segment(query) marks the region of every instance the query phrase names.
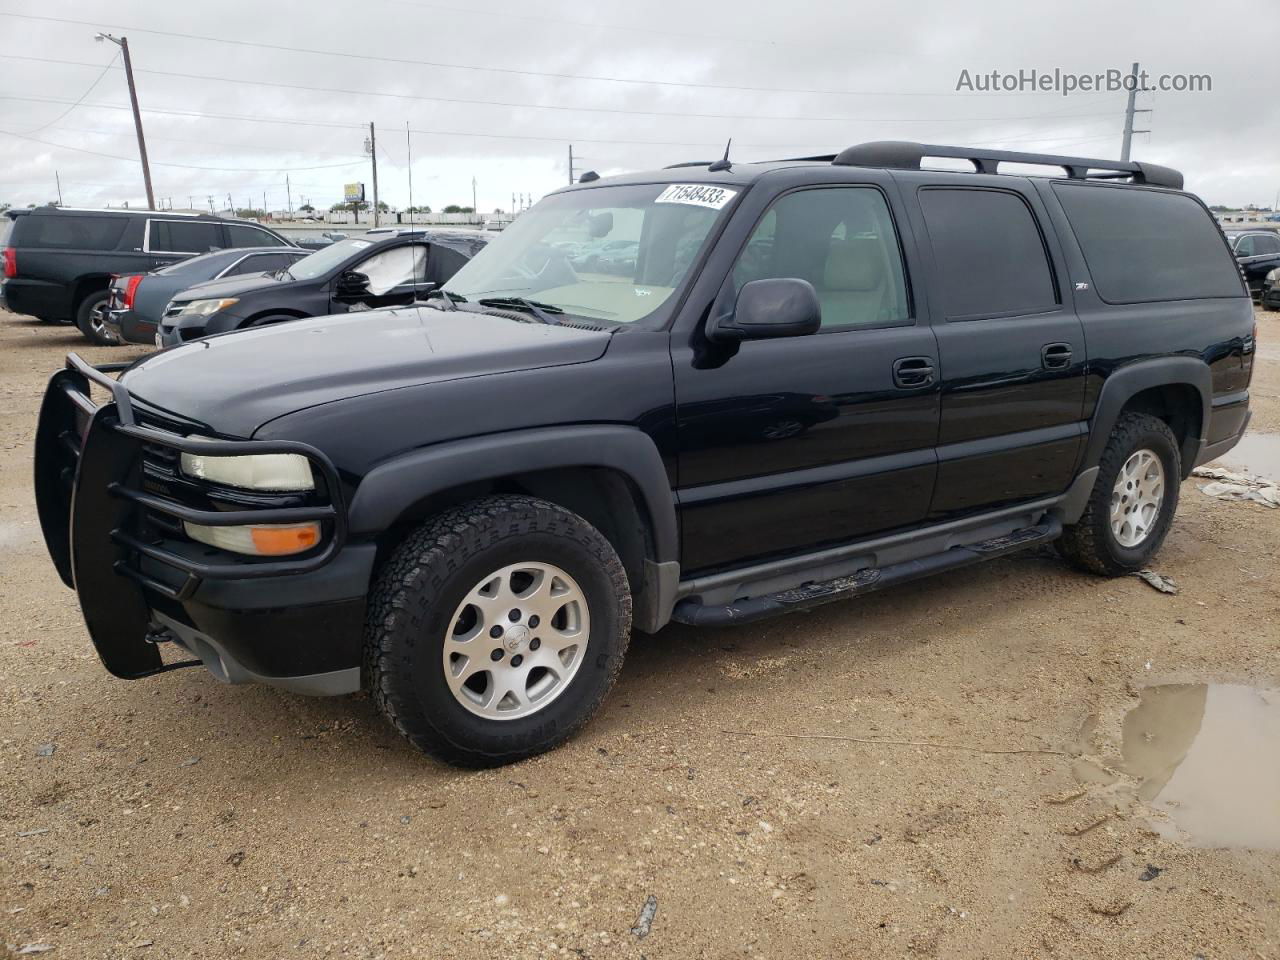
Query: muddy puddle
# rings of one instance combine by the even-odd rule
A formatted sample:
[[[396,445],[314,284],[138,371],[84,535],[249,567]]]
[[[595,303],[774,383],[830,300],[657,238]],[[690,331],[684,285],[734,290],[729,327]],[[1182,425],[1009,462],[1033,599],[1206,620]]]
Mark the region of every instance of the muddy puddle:
[[[1228,684],[1175,684],[1147,687],[1141,692],[1139,704],[1124,716],[1121,728],[1122,743],[1116,769],[1133,780],[1137,798],[1164,817],[1153,817],[1153,826],[1166,838],[1197,846],[1280,850],[1280,691]],[[1123,777],[1084,757],[1073,766],[1076,777],[1087,787],[1123,786]]]
[[[1268,433],[1247,433],[1236,446],[1218,461],[1224,466],[1232,470],[1263,477],[1280,483],[1280,434]]]

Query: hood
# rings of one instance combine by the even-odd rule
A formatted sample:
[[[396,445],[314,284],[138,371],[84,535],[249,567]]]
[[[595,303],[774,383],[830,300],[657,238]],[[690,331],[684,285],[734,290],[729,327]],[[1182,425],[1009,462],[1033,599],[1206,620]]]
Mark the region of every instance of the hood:
[[[202,299],[237,297],[260,290],[277,287],[283,284],[300,282],[295,280],[276,280],[262,273],[239,275],[204,281],[184,288],[173,298],[185,302]]]
[[[561,325],[554,326],[473,312],[419,307],[320,317],[229,333],[183,344],[139,360],[120,379],[140,402],[170,415],[206,425],[216,434],[246,438],[268,420],[318,404],[414,385],[592,361],[602,356],[610,340],[610,333]]]

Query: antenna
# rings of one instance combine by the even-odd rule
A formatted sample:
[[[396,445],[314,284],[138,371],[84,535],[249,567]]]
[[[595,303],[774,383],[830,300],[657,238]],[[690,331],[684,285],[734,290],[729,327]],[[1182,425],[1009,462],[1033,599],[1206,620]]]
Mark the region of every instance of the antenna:
[[[717,172],[731,170],[731,163],[729,159],[730,148],[732,143],[731,137],[726,145],[726,147],[723,158],[708,165],[708,172]]]

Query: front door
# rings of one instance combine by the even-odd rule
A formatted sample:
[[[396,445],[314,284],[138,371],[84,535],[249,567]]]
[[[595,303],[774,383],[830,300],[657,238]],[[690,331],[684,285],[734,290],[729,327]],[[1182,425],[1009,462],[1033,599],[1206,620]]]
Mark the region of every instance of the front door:
[[[1083,327],[1061,285],[1068,273],[1040,198],[1029,182],[1006,177],[975,175],[972,188],[914,173],[897,175],[904,187],[916,193],[922,250],[931,278],[930,294],[941,361],[941,421],[938,445],[938,479],[929,517],[937,520],[1064,492],[1072,480],[1084,434],[1086,352]]]
[[[1272,270],[1280,266],[1280,235],[1272,234],[1255,233],[1245,235],[1239,238],[1235,247],[1236,256],[1251,294],[1255,297],[1259,295],[1266,275]]]
[[[935,476],[934,446],[938,423],[937,352],[933,332],[913,307],[886,177],[880,182],[801,188],[785,193],[763,209],[711,309],[717,313],[730,311],[738,290],[749,280],[779,277],[798,277],[813,284],[822,306],[822,330],[814,335],[742,343],[733,348],[694,339],[688,347],[673,347],[679,452],[678,489],[683,531],[682,566],[688,573],[806,550],[921,522],[927,511]],[[736,217],[753,216],[745,207]]]
[[[428,246],[420,243],[397,246],[379,251],[340,274],[333,282],[333,312],[338,313],[347,311],[413,304],[420,292],[426,289]],[[358,274],[364,278],[364,284],[352,284],[351,273]]]

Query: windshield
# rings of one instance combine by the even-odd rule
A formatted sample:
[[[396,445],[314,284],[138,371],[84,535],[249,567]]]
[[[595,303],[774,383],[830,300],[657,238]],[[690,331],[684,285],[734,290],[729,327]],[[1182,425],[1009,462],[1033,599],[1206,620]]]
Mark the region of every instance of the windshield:
[[[374,241],[357,238],[349,238],[334,243],[296,261],[287,268],[287,272],[296,279],[305,280],[316,279],[328,273],[340,264],[359,251],[373,246]]]
[[[547,197],[510,224],[445,285],[447,292],[474,301],[487,298],[525,298],[591,320],[632,324],[651,318],[655,327],[665,318],[659,315],[687,274],[718,217],[738,192],[736,188],[691,184],[656,184],[605,187],[571,191]]]

